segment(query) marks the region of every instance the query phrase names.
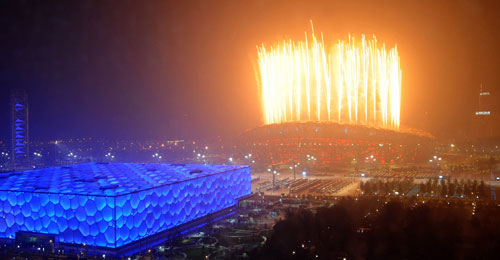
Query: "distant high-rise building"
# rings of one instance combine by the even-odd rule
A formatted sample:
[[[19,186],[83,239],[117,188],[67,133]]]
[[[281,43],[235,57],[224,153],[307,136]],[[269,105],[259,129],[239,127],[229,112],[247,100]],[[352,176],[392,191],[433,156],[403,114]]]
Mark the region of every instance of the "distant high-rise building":
[[[473,117],[473,128],[474,134],[476,138],[489,138],[499,135],[496,133],[497,125],[498,112],[496,107],[494,95],[481,84],[480,87],[479,92],[477,95],[477,99]]]
[[[29,155],[29,113],[27,96],[26,91],[17,89],[11,92],[10,100],[11,112],[11,138],[12,152],[11,157],[13,162],[15,166],[25,166],[28,164],[30,156]]]

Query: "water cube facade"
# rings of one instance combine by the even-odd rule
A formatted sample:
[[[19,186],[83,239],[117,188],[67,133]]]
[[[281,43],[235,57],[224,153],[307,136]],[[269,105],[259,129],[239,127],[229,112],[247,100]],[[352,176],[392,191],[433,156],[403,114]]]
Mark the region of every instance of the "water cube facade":
[[[0,174],[0,238],[14,238],[17,231],[28,231],[40,233],[57,234],[60,242],[113,248],[117,248],[148,236],[158,233],[229,207],[237,205],[237,199],[251,194],[250,168],[246,166],[226,165],[143,164],[119,163],[101,164],[97,162],[70,166]]]

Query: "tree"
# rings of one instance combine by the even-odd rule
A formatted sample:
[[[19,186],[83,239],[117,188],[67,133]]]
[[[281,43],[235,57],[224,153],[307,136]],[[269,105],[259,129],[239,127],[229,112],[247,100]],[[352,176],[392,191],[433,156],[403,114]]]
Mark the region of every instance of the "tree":
[[[364,190],[365,194],[370,195],[373,191],[373,190],[372,186],[371,181],[369,181],[365,183],[364,186]]]
[[[383,190],[383,192],[385,195],[389,193],[390,191],[389,183],[385,182],[382,184]]]
[[[448,194],[448,184],[447,186],[444,182],[441,186],[441,190],[440,195],[444,197],[445,196]]]
[[[399,193],[403,193],[403,189],[404,191],[403,187],[403,183],[399,182],[397,186],[397,190]]]
[[[483,180],[481,180],[481,182],[478,188],[478,195],[482,198],[487,198],[489,194],[488,193],[488,188],[485,184]]]
[[[463,194],[468,197],[469,195],[470,197],[471,190],[469,185],[467,184],[465,184],[463,190]]]
[[[420,183],[419,186],[419,193],[423,195],[426,193],[427,193],[427,187],[425,183]]]
[[[463,191],[461,186],[459,185],[456,190],[457,196],[460,196],[461,198],[462,194],[462,190]]]
[[[432,181],[428,180],[425,185],[426,185],[426,188],[425,189],[427,193],[430,193],[431,191],[431,182]]]
[[[450,183],[448,186],[448,196],[450,197],[454,195],[455,193],[456,187],[454,183]]]
[[[478,184],[477,180],[474,179],[473,183],[472,184],[472,192],[475,194],[477,194],[478,190]]]

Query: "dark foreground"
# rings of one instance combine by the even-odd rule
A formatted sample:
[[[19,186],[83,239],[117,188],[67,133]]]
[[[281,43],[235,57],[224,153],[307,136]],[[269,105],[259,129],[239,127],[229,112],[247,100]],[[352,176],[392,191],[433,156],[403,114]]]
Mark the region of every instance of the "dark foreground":
[[[397,198],[390,200],[380,197],[369,196],[356,199],[346,198],[331,206],[322,207],[315,210],[290,209],[285,219],[275,225],[271,236],[263,247],[258,248],[249,254],[252,259],[444,259],[498,259],[500,252],[500,204],[496,201],[463,200],[445,199]]]

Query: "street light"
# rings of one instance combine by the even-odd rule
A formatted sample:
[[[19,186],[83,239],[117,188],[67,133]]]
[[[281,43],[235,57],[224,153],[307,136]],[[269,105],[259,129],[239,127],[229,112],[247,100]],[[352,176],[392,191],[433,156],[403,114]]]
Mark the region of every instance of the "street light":
[[[116,157],[113,155],[112,155],[109,151],[105,156],[108,160],[112,160]]]
[[[157,158],[159,160],[163,159],[162,158],[162,156],[158,153],[156,153],[152,155],[153,158]]]

